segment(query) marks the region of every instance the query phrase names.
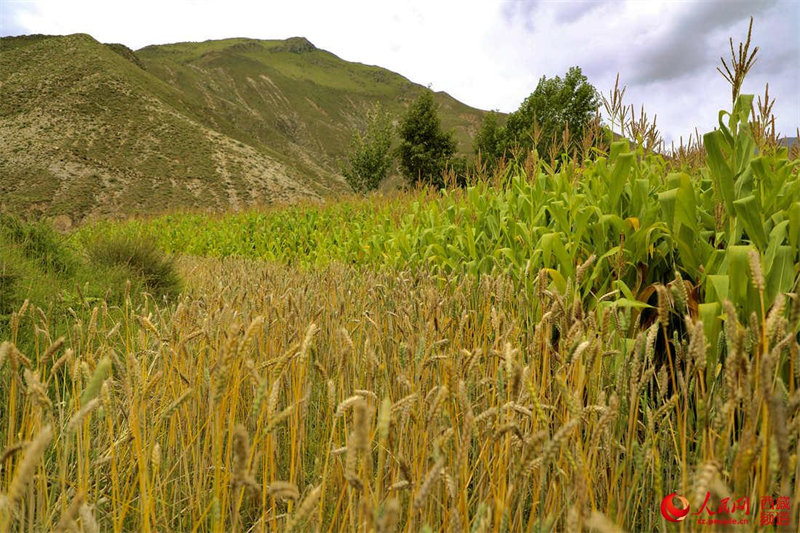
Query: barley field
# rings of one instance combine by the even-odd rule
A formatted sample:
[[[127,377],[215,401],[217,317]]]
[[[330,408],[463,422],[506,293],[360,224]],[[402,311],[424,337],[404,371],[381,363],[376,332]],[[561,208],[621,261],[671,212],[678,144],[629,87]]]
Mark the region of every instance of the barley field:
[[[53,318],[31,305],[14,314],[11,337],[0,349],[7,437],[14,440],[4,452],[2,529],[71,531],[78,520],[83,531],[226,531],[315,530],[434,531],[665,530],[658,508],[666,490],[691,495],[699,505],[709,490],[715,498],[764,492],[796,495],[800,393],[796,392],[797,344],[794,335],[800,316],[800,300],[780,301],[763,322],[742,325],[728,306],[723,346],[711,346],[700,324],[688,324],[688,336],[674,345],[674,369],[656,355],[663,324],[681,311],[679,292],[661,291],[657,319],[647,328],[637,327],[632,311],[587,309],[576,290],[521,292],[504,276],[442,281],[405,271],[388,275],[338,265],[310,272],[241,259],[181,259],[180,270],[192,282],[175,306],[165,308],[154,301],[110,307],[101,302],[66,320],[67,338],[52,339]],[[707,350],[729,350],[724,369],[707,365]],[[23,355],[13,345],[23,333],[36,339],[36,348]]]

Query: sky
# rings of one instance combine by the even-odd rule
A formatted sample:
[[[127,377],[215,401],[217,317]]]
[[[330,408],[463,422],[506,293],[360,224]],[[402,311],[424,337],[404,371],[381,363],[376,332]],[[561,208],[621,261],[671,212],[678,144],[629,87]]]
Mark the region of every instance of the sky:
[[[717,125],[719,109],[730,109],[730,88],[717,70],[721,56],[730,59],[729,36],[737,43],[745,39],[750,16],[754,16],[753,43],[759,47],[758,58],[744,84],[743,92],[762,94],[768,82],[770,98],[774,98],[777,130],[792,137],[800,124],[800,0],[407,0],[390,2],[381,0],[267,0],[248,2],[240,0],[0,0],[0,35],[88,33],[102,42],[120,42],[134,49],[153,44],[237,37],[280,39],[299,35],[346,60],[382,66],[438,91],[444,91],[474,107],[511,112],[533,91],[541,77],[563,76],[572,65],[580,66],[589,80],[603,95],[610,91],[619,72],[621,85],[626,85],[625,102],[654,116],[667,143],[687,138],[697,127],[702,134]]]

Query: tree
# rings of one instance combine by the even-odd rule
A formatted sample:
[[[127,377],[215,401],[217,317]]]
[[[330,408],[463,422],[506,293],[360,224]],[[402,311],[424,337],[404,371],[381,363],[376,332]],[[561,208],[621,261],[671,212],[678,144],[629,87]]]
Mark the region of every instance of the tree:
[[[346,161],[340,165],[341,171],[349,185],[358,193],[364,193],[376,189],[380,183],[386,176],[392,165],[393,159],[390,149],[392,144],[393,128],[390,117],[377,105],[367,115],[367,125],[364,133],[356,132],[351,141],[350,152]]]
[[[560,142],[567,127],[569,131],[568,146],[561,146],[562,152],[574,147],[581,139],[584,129],[594,116],[600,103],[599,95],[594,86],[589,83],[579,67],[571,67],[563,80],[558,76],[551,79],[542,77],[533,93],[526,98],[517,111],[509,114],[501,145],[502,150],[510,151],[515,148],[532,149],[536,139],[536,149],[541,154],[547,153],[554,142]],[[535,123],[538,130],[533,129]]]
[[[481,163],[487,167],[492,169],[501,155],[501,144],[503,131],[498,121],[498,113],[495,111],[490,111],[485,115],[480,127],[473,142],[473,146],[476,156],[480,156]]]
[[[432,92],[428,90],[422,93],[410,107],[399,128],[400,142],[398,149],[400,160],[401,169],[411,185],[421,182],[440,187],[444,185],[442,174],[451,158],[456,151],[457,145],[452,132],[443,132],[441,125],[437,107],[435,103]]]

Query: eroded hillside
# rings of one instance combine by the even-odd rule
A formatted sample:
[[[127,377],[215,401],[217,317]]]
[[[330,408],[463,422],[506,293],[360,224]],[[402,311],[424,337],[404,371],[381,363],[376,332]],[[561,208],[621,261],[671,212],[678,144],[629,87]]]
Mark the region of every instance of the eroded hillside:
[[[73,224],[87,216],[161,212],[175,207],[218,210],[299,199],[333,197],[348,190],[338,171],[338,160],[345,154],[352,131],[362,124],[367,109],[378,102],[397,116],[423,88],[385,69],[347,62],[299,37],[277,42],[235,39],[147,47],[135,52],[121,45],[101,44],[88,35],[78,34],[63,37],[33,36],[0,39],[0,191],[3,207],[11,211],[69,216]],[[465,151],[483,113],[440,93],[437,97],[445,127],[454,129]]]

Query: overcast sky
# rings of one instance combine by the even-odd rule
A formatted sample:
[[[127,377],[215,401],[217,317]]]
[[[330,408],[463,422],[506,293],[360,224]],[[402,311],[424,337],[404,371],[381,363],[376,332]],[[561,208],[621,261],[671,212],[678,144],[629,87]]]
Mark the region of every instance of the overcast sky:
[[[767,81],[775,103],[778,130],[792,136],[800,123],[800,0],[498,0],[468,1],[407,0],[388,2],[377,0],[293,0],[246,2],[239,0],[150,1],[78,0],[0,0],[0,35],[89,33],[102,42],[121,42],[134,49],[152,44],[236,37],[272,39],[301,36],[345,59],[383,66],[476,107],[511,112],[534,90],[540,76],[563,75],[571,65],[578,65],[601,92],[608,93],[618,71],[627,87],[626,102],[658,115],[658,123],[667,140],[687,135],[697,126],[702,132],[716,125],[718,110],[730,106],[729,86],[716,71],[720,56],[730,57],[728,37],[733,36],[735,43],[745,38],[749,16],[754,15],[754,43],[760,47],[759,59],[745,82],[745,92],[762,93]]]

